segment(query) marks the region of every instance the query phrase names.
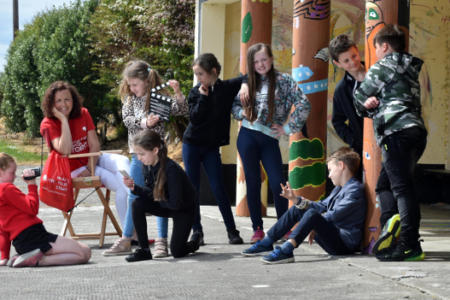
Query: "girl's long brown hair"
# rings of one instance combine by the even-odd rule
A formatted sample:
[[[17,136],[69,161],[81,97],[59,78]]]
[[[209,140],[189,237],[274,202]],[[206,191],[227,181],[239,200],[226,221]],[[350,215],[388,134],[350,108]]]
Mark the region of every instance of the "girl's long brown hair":
[[[252,122],[256,120],[257,116],[255,108],[256,96],[256,92],[260,89],[261,85],[261,76],[255,71],[254,64],[254,57],[256,53],[264,49],[266,53],[269,57],[273,58],[272,50],[269,45],[262,43],[258,43],[253,45],[248,49],[247,56],[247,69],[248,75],[249,97],[248,106],[244,107],[244,110],[248,119]],[[268,104],[269,112],[268,121],[272,122],[273,115],[274,111],[274,104],[276,84],[276,71],[272,64],[272,67],[269,71],[267,75],[269,81],[268,100]]]
[[[150,129],[146,129],[136,136],[133,141],[133,144],[142,148],[148,151],[153,151],[154,148],[159,148],[158,155],[160,166],[153,191],[154,201],[166,201],[165,191],[164,187],[167,180],[166,175],[167,153],[167,148],[163,140],[158,133]]]
[[[151,68],[149,64],[144,61],[140,60],[132,60],[126,64],[125,68],[122,73],[122,80],[119,87],[119,95],[123,102],[130,100],[133,95],[131,91],[128,83],[128,79],[136,78],[148,83],[147,87],[146,100],[145,111],[149,113],[150,105],[151,89],[163,83],[161,78],[157,71]],[[163,94],[167,94],[164,91]],[[160,91],[157,93],[162,93]]]

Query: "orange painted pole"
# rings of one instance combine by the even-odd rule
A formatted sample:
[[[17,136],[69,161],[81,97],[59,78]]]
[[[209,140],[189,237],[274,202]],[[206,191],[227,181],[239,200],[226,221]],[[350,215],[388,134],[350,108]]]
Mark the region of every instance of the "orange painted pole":
[[[271,45],[272,19],[272,0],[243,0],[241,3],[241,36],[240,59],[240,71],[243,75],[247,73],[246,66],[247,63],[246,58],[248,48],[254,44],[261,42]],[[236,216],[250,216],[249,210],[247,205],[245,177],[241,159],[238,153],[237,162],[236,207]],[[262,167],[261,168],[261,180],[266,182],[266,184],[261,186],[267,191],[267,178]],[[266,216],[266,205],[262,205],[262,216]],[[267,203],[262,196],[261,201],[263,203]]]
[[[381,152],[375,141],[373,125],[372,119],[364,118],[363,149],[363,156],[362,160],[364,175],[364,182],[367,201],[367,214],[366,218],[364,240],[363,242],[364,252],[371,253],[373,245],[378,238],[380,231],[380,210],[379,203],[377,203],[375,191],[376,185],[381,169]],[[409,0],[376,0],[374,1],[366,1],[366,9],[365,22],[366,26],[365,45],[365,65],[367,69],[377,61],[373,41],[376,34],[386,24],[398,24],[405,32],[407,38],[409,33]]]
[[[330,14],[330,0],[301,1],[294,0],[293,27],[293,47],[292,76],[307,97],[311,104],[311,111],[307,121],[307,138],[301,133],[290,135],[289,168],[289,181],[296,194],[311,200],[319,200],[325,197],[326,173],[326,165],[327,105],[328,73],[328,55],[319,50],[327,47],[329,42]]]

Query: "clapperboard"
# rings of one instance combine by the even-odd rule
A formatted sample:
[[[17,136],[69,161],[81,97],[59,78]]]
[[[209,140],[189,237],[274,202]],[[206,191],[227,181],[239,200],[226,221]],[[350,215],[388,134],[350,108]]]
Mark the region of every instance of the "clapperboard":
[[[169,97],[159,94],[158,93],[160,90],[165,88],[170,85],[167,82],[157,86],[151,90],[150,113],[151,113],[159,115],[160,119],[166,121],[168,121],[170,115],[172,103],[175,100]]]

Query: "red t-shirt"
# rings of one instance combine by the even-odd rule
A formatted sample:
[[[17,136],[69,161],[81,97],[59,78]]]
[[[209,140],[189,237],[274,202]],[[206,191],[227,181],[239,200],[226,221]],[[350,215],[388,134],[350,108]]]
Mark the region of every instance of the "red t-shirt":
[[[0,249],[2,252],[2,258],[9,258],[10,241],[14,239],[24,230],[33,225],[42,223],[42,220],[37,217],[39,209],[39,199],[36,185],[28,185],[28,193],[27,195],[22,192],[12,183],[0,183],[0,236],[1,234],[0,243],[1,241]]]
[[[82,107],[80,117],[69,119],[69,125],[72,137],[72,154],[87,153],[89,152],[88,137],[88,132],[91,130],[95,130],[95,126],[91,117],[87,109]],[[50,149],[52,140],[61,136],[61,123],[58,119],[45,117],[41,123],[40,130],[41,135],[45,137]],[[72,171],[88,164],[88,158],[69,159],[71,171]]]

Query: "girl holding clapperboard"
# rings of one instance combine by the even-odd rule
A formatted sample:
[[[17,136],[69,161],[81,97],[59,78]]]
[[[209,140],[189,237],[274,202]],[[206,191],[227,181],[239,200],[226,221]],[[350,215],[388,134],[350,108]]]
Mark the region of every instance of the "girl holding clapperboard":
[[[134,60],[127,63],[122,74],[122,80],[119,89],[119,94],[123,102],[122,111],[122,115],[123,121],[128,130],[129,151],[132,155],[130,170],[130,176],[134,181],[138,185],[144,186],[143,165],[137,158],[132,143],[133,138],[139,133],[145,129],[151,129],[164,138],[165,132],[165,125],[161,116],[151,112],[151,102],[156,100],[151,98],[153,93],[165,93],[159,89],[166,86],[163,82],[157,71],[151,68],[149,64],[144,61],[138,60]],[[132,240],[136,240],[132,216],[132,203],[137,196],[129,192],[127,210],[123,232],[123,236],[114,243],[112,247],[103,253],[105,256],[118,255],[122,255],[131,253],[131,244]],[[168,218],[157,217],[158,236],[155,242],[154,258],[164,257],[168,256],[167,244],[168,222]],[[174,115],[187,115],[188,108],[185,102],[185,98],[180,89],[179,81],[173,80],[169,80],[167,84],[173,89],[176,101],[172,101],[170,113]]]

